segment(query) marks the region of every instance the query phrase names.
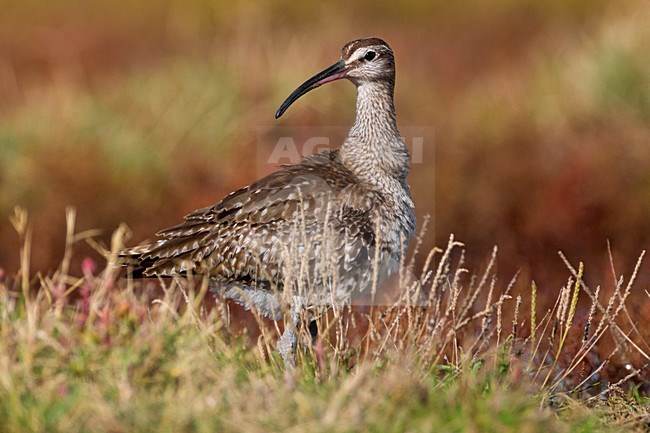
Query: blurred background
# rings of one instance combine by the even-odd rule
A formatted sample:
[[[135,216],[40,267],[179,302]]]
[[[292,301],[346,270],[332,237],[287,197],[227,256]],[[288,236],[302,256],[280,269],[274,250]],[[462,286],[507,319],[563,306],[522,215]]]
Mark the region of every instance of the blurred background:
[[[556,252],[562,249],[572,261],[585,260],[587,280],[614,285],[606,244],[609,239],[617,273],[630,273],[641,251],[649,247],[650,229],[650,2],[645,0],[449,1],[407,0],[399,2],[355,1],[307,2],[273,1],[68,1],[5,0],[0,19],[0,267],[10,274],[17,269],[19,241],[8,219],[17,204],[29,209],[34,230],[33,267],[46,273],[58,265],[64,250],[66,206],[74,206],[78,212],[78,230],[101,228],[104,243],[122,221],[133,230],[132,244],[137,244],[196,208],[212,204],[232,190],[248,184],[273,167],[261,167],[256,155],[266,144],[260,132],[295,128],[351,125],[354,119],[354,88],[348,83],[336,83],[305,96],[277,122],[272,118],[281,101],[302,81],[337,60],[343,43],[365,35],[386,39],[397,54],[397,120],[404,129],[424,127],[425,159],[414,166],[410,180],[420,222],[428,214],[432,218],[423,249],[445,244],[451,233],[466,244],[469,266],[484,267],[494,245],[499,246],[498,273],[507,282],[519,269],[524,290],[534,278],[541,293],[552,292],[551,299],[570,274]],[[87,245],[76,249],[74,274],[84,256],[98,257]],[[643,266],[639,291],[646,287],[648,266]]]

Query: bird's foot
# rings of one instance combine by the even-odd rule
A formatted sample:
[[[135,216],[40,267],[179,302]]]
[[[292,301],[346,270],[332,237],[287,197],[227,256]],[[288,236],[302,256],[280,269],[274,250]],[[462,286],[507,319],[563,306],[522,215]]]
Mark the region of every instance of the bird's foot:
[[[296,354],[297,338],[295,332],[286,330],[285,331],[277,343],[277,348],[280,353],[285,364],[285,367],[289,370],[295,368],[296,362]]]

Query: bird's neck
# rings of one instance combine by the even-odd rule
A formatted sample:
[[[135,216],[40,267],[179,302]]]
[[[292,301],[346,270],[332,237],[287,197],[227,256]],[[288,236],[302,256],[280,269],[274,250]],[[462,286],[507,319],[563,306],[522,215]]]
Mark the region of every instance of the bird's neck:
[[[408,176],[410,159],[408,152],[397,128],[393,96],[395,83],[386,81],[378,82],[360,82],[357,87],[356,120],[350,131],[348,136],[341,148],[341,155],[343,163],[361,179],[370,183],[381,181],[381,177],[389,176],[403,181]]]

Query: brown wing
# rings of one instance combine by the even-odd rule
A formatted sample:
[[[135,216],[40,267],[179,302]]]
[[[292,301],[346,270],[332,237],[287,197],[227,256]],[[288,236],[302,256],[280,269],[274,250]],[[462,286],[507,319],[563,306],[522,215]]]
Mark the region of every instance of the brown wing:
[[[301,164],[289,166],[227,196],[219,203],[211,207],[199,209],[187,215],[184,222],[158,233],[161,239],[155,244],[127,250],[123,255],[137,262],[144,276],[169,276],[190,271],[225,281],[282,283],[283,249],[296,240],[303,243],[321,244],[326,221],[335,237],[336,248],[345,248],[346,262],[350,263],[374,242],[371,212],[372,194],[360,194],[359,185],[353,174],[337,161],[337,152],[325,152],[305,159]]]

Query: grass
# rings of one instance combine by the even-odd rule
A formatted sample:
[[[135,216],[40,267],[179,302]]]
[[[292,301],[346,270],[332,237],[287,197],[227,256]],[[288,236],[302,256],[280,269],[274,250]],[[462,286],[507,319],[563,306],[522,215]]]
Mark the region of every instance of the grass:
[[[581,264],[561,291],[554,309],[524,317],[524,306],[535,302],[536,293],[511,299],[512,282],[504,287],[495,280],[495,255],[484,270],[472,277],[463,266],[462,245],[451,238],[446,249],[432,251],[419,278],[401,281],[400,298],[382,309],[330,312],[319,319],[322,332],[316,344],[299,351],[297,369],[287,372],[273,346],[278,330],[269,322],[243,326],[235,318],[234,308],[222,299],[213,304],[206,297],[206,286],[189,279],[170,282],[134,282],[119,278],[114,255],[121,246],[127,231],[117,230],[105,251],[106,264],[98,268],[91,260],[85,260],[82,277],[71,276],[67,270],[77,242],[92,241],[92,232],[75,232],[75,212],[68,211],[68,247],[58,270],[50,275],[30,273],[31,230],[25,211],[17,210],[12,222],[23,240],[21,270],[17,276],[0,279],[0,432],[245,431],[450,431],[512,432],[527,431],[642,431],[650,420],[645,398],[640,392],[644,363],[631,366],[626,377],[605,379],[604,366],[614,362],[613,353],[624,352],[631,358],[642,354],[646,344],[634,331],[622,331],[627,320],[621,320],[634,276],[608,299],[595,295],[588,321],[578,327],[575,318],[577,299],[594,294],[584,283],[585,270]],[[598,353],[608,334],[617,342],[608,359],[600,362]]]
[[[643,292],[650,275],[636,256],[650,240],[649,115],[649,3],[642,0],[605,1],[487,2],[478,0],[456,3],[411,0],[394,4],[368,1],[290,4],[284,0],[228,4],[210,1],[50,2],[8,2],[0,21],[0,221],[0,246],[0,431],[428,431],[642,431],[648,427],[648,299]],[[364,35],[383,36],[395,50],[398,64],[396,100],[400,127],[427,126],[425,162],[414,165],[409,179],[420,218],[432,211],[435,229],[424,239],[392,301],[380,309],[355,308],[322,316],[320,329],[330,329],[317,346],[300,353],[298,369],[287,375],[273,349],[279,328],[202,291],[200,281],[134,283],[116,277],[111,256],[126,233],[117,226],[128,221],[135,243],[178,220],[179,215],[211,203],[272,169],[255,160],[261,147],[274,145],[259,132],[268,128],[278,103],[309,75],[334,61],[343,42]],[[350,125],[354,110],[352,87],[337,84],[306,97],[277,130],[297,138],[324,130],[291,125]],[[451,232],[467,243],[427,255],[434,245],[445,245]],[[13,214],[17,204],[30,210],[30,225],[25,213]],[[499,245],[499,258],[489,256],[493,244]],[[80,211],[62,218],[68,205]]]

